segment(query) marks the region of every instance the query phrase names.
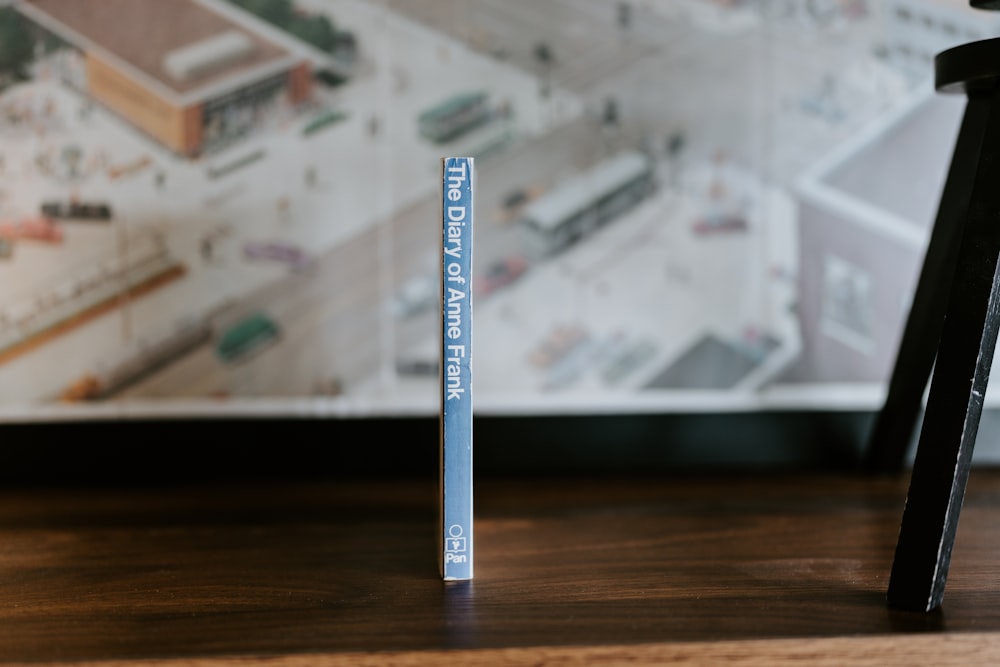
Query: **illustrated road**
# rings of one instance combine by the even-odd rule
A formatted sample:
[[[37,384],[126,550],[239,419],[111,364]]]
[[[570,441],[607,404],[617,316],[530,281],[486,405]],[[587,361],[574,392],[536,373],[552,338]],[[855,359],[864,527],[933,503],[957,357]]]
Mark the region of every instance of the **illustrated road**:
[[[396,352],[436,333],[433,309],[399,320],[386,306],[400,286],[415,277],[437,272],[440,202],[436,196],[430,195],[319,258],[307,271],[288,275],[212,317],[211,326],[219,332],[249,313],[263,311],[280,323],[282,334],[275,345],[244,361],[224,365],[208,344],[119,393],[119,397],[196,397],[218,395],[297,397],[324,393],[333,381],[347,390],[379,373],[393,375]],[[545,188],[579,168],[594,162],[616,146],[605,141],[592,119],[581,119],[539,138],[514,145],[477,163],[475,260],[477,274],[502,257],[522,253],[516,227],[502,215],[502,199],[513,190],[528,187]]]

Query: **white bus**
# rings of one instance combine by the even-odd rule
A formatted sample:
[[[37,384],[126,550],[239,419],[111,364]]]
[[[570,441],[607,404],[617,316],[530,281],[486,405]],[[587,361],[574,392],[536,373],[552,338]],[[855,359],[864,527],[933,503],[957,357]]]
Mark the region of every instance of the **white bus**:
[[[546,256],[560,251],[633,206],[651,192],[654,184],[652,163],[646,155],[636,150],[627,150],[603,161],[556,187],[526,207],[520,218],[519,222],[528,246]]]

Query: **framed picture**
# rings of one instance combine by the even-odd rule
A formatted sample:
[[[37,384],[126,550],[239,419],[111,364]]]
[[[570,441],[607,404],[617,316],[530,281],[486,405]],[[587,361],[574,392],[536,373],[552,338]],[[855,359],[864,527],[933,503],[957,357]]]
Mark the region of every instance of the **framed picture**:
[[[474,384],[479,416],[737,413],[761,410],[876,410],[881,402],[965,100],[933,94],[932,57],[947,46],[1000,34],[999,18],[958,4],[924,0],[586,0],[18,0],[0,5],[0,417],[4,422],[218,417],[423,417],[438,413],[441,156],[476,157]]]

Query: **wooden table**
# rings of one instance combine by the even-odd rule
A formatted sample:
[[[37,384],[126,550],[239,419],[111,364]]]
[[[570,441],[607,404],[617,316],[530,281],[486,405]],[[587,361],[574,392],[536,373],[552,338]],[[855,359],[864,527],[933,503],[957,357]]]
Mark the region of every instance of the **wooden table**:
[[[1000,654],[1000,471],[974,470],[942,610],[928,615],[887,609],[884,594],[906,490],[907,478],[768,474],[636,479],[492,479],[477,483],[476,580],[471,584],[445,585],[436,577],[435,480],[205,486],[130,490],[0,490],[0,662],[99,663],[127,660],[141,664],[228,665],[473,665],[570,664],[895,665],[996,664]]]

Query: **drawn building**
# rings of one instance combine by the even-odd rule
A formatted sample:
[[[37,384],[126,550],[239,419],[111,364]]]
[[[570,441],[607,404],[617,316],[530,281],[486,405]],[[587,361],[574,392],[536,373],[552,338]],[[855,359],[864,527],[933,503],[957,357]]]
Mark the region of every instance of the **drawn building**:
[[[83,69],[78,82],[88,95],[173,151],[192,157],[250,131],[266,115],[282,104],[298,105],[311,98],[314,54],[307,46],[223,0],[21,0],[15,5],[26,17],[78,50]]]
[[[900,70],[916,78],[927,78],[933,70],[933,58],[937,53],[960,44],[998,36],[1000,32],[1000,14],[971,8],[967,0],[890,0],[885,8],[886,15],[887,53],[891,62]]]
[[[880,382],[887,379],[895,358],[900,337],[939,202],[965,100],[963,96],[940,96],[926,89],[887,114],[817,164],[798,182],[799,218],[799,243],[798,310],[803,342],[801,356],[783,380],[803,382]]]

